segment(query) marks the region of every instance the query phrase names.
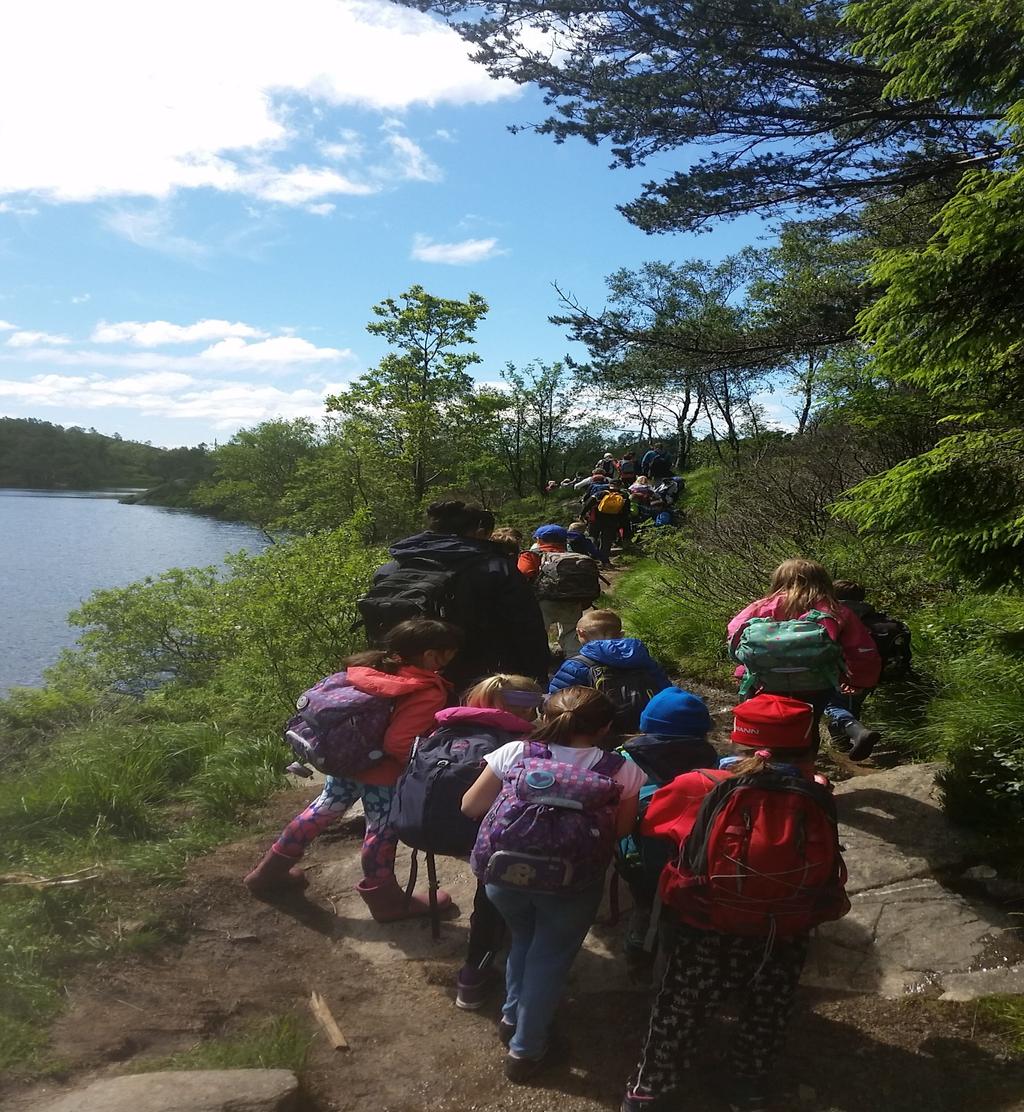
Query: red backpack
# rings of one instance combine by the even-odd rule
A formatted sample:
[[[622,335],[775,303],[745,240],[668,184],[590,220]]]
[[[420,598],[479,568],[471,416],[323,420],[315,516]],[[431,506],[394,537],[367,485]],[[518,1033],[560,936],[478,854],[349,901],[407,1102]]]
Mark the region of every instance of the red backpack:
[[[822,922],[840,919],[851,909],[845,891],[847,872],[841,853],[834,802],[828,788],[809,780],[773,771],[741,776],[702,770],[698,773],[713,784],[700,806],[694,825],[680,848],[678,858],[663,869],[659,888],[661,900],[691,926],[733,935],[787,938],[805,933]]]

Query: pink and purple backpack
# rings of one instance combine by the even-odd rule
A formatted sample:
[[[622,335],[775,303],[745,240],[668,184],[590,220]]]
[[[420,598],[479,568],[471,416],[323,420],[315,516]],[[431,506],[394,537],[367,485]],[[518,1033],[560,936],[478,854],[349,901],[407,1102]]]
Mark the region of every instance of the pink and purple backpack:
[[[392,700],[364,692],[352,685],[345,670],[326,677],[299,696],[296,702],[297,714],[286,723],[284,737],[294,752],[300,765],[308,764],[325,774],[341,777],[351,776],[384,758],[383,739],[393,708]]]
[[[611,861],[615,840],[615,818],[622,788],[613,778],[625,761],[621,754],[607,753],[590,769],[558,761],[543,743],[525,742],[523,753],[505,775],[501,793],[483,820],[471,857],[472,872],[482,881],[520,891],[569,892],[600,881]]]

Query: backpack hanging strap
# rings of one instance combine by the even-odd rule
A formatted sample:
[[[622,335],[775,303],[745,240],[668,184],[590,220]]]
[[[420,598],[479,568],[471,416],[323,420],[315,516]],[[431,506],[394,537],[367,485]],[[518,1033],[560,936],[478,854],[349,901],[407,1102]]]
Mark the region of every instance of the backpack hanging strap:
[[[437,895],[439,886],[437,876],[435,854],[428,852],[426,858],[428,881],[428,895],[431,925],[431,935],[436,942],[441,936],[441,921]]]
[[[411,854],[409,876],[405,890],[405,896],[407,908],[410,902],[418,877],[418,850],[413,849]]]

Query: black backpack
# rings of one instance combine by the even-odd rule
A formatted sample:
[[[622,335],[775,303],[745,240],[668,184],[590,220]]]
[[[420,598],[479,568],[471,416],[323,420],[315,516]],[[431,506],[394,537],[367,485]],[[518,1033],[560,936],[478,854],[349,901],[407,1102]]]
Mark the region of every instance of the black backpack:
[[[462,625],[462,609],[456,590],[456,580],[465,566],[447,567],[427,558],[419,557],[407,562],[372,586],[365,596],[356,601],[371,644],[380,644],[390,630],[403,621],[416,618],[434,618]]]
[[[464,816],[461,811],[462,798],[484,769],[483,758],[501,746],[518,739],[515,734],[499,730],[470,732],[469,728],[440,727],[428,736],[417,740],[406,768],[397,783],[390,818],[400,840],[412,848],[432,855],[465,856],[472,852],[480,822]]]
[[[652,676],[647,670],[635,668],[619,668],[597,663],[582,654],[570,659],[584,665],[589,673],[590,685],[610,699],[616,709],[613,730],[621,734],[636,734],[639,730],[640,716],[655,693],[652,683]]]
[[[882,668],[879,683],[903,679],[912,674],[912,631],[905,623],[873,608],[868,602],[846,602],[845,605],[859,616],[874,640],[882,661]]]
[[[484,766],[483,757],[503,745],[518,739],[513,733],[497,730],[475,733],[449,727],[441,727],[426,737],[417,739],[406,768],[397,783],[389,818],[401,841],[413,849],[406,892],[408,898],[414,890],[418,874],[418,853],[423,850],[426,859],[432,936],[437,940],[441,935],[441,921],[437,898],[438,885],[435,855],[469,856],[475,844],[480,822],[461,814],[461,799],[479,776]]]

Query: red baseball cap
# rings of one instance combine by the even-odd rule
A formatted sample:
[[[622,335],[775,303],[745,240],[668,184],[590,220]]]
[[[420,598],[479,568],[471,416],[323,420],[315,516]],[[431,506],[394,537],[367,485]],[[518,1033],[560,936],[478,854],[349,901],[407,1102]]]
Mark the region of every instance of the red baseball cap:
[[[784,749],[803,749],[811,746],[814,711],[810,704],[791,697],[762,693],[734,707],[734,724],[731,737],[733,743],[749,748]]]

